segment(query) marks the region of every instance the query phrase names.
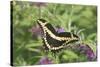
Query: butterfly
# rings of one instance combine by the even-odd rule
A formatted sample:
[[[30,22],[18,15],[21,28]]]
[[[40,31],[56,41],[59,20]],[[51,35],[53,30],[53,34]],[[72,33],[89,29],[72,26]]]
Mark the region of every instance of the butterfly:
[[[79,40],[79,37],[76,35],[70,32],[64,32],[58,33],[51,24],[46,21],[47,20],[42,19],[38,19],[37,22],[39,25],[43,32],[43,39],[42,37],[43,41],[44,45],[43,45],[46,51],[47,50],[48,50],[54,53],[55,53],[64,48],[66,44],[67,45],[70,43],[75,42]]]

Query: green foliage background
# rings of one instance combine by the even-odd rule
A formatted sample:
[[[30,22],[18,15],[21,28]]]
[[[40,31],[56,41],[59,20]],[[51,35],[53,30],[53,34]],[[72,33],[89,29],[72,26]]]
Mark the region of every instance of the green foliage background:
[[[39,4],[33,2],[15,1],[11,3],[12,7],[11,13],[13,16],[12,15],[12,20],[11,24],[13,24],[13,58],[13,64],[16,65],[33,65],[38,63],[40,58],[41,58],[46,55],[45,54],[41,47],[43,43],[42,44],[42,40],[39,36],[38,39],[33,40],[32,35],[32,33],[28,30],[37,25],[36,21],[39,17],[43,17],[41,18],[45,19],[54,26],[56,26],[58,25],[65,29],[65,31],[76,32],[74,31],[79,31],[83,30],[84,31],[80,32],[80,37],[82,38],[82,42],[84,42],[90,46],[93,50],[95,52],[96,52],[97,30],[97,7],[95,6],[84,5],[80,5],[62,4],[49,3]],[[71,50],[64,50],[64,52],[60,54],[59,53],[59,58],[57,63],[61,63],[76,62],[80,61],[80,62],[84,61],[88,61],[85,55],[81,54],[82,55],[79,55],[73,51]],[[49,55],[48,53],[48,57],[53,58],[50,53]],[[39,13],[40,10],[38,9],[41,9],[41,16]],[[55,59],[54,62],[55,63],[56,63]]]

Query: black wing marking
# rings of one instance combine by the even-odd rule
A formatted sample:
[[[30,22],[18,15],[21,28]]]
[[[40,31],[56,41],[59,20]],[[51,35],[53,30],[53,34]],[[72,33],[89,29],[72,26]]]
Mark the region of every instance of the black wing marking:
[[[70,37],[71,39],[71,33],[69,32],[62,32],[57,35],[60,37]]]
[[[46,34],[46,38],[48,43],[51,47],[58,47],[63,45],[61,44],[63,44],[67,41],[60,41],[55,39],[51,37],[50,36],[47,32]]]
[[[48,23],[49,24],[44,25],[54,34],[57,35],[58,34],[52,25]]]
[[[59,37],[63,37],[72,38],[72,35],[73,37],[78,39],[79,37],[76,35],[70,32],[62,32],[58,34]]]

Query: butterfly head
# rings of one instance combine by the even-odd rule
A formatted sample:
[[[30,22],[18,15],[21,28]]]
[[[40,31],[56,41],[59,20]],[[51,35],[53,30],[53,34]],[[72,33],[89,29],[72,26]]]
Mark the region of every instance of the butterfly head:
[[[37,21],[39,25],[44,26],[47,24],[47,21],[43,19],[38,19]]]

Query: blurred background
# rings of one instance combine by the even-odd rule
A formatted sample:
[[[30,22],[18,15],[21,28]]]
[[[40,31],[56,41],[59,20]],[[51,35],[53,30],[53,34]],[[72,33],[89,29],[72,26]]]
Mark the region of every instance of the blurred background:
[[[97,59],[97,6],[93,5],[83,5],[67,4],[49,3],[45,3],[22,1],[12,1],[11,4],[11,18],[12,22],[11,22],[13,29],[12,36],[13,34],[13,49],[12,47],[13,53],[13,60],[12,64],[15,65],[35,65],[40,64],[38,65],[45,64],[53,64],[66,63],[81,62],[92,61],[96,61]],[[50,52],[45,53],[45,51],[43,48],[42,38],[41,30],[36,22],[38,18],[42,18],[46,20],[51,24],[52,24],[55,29],[59,32],[63,31],[64,32],[72,32],[76,34],[80,37],[80,40],[78,44],[75,43],[70,45],[72,46],[61,51],[57,54],[57,58],[53,58],[55,57],[51,55],[53,54]]]

